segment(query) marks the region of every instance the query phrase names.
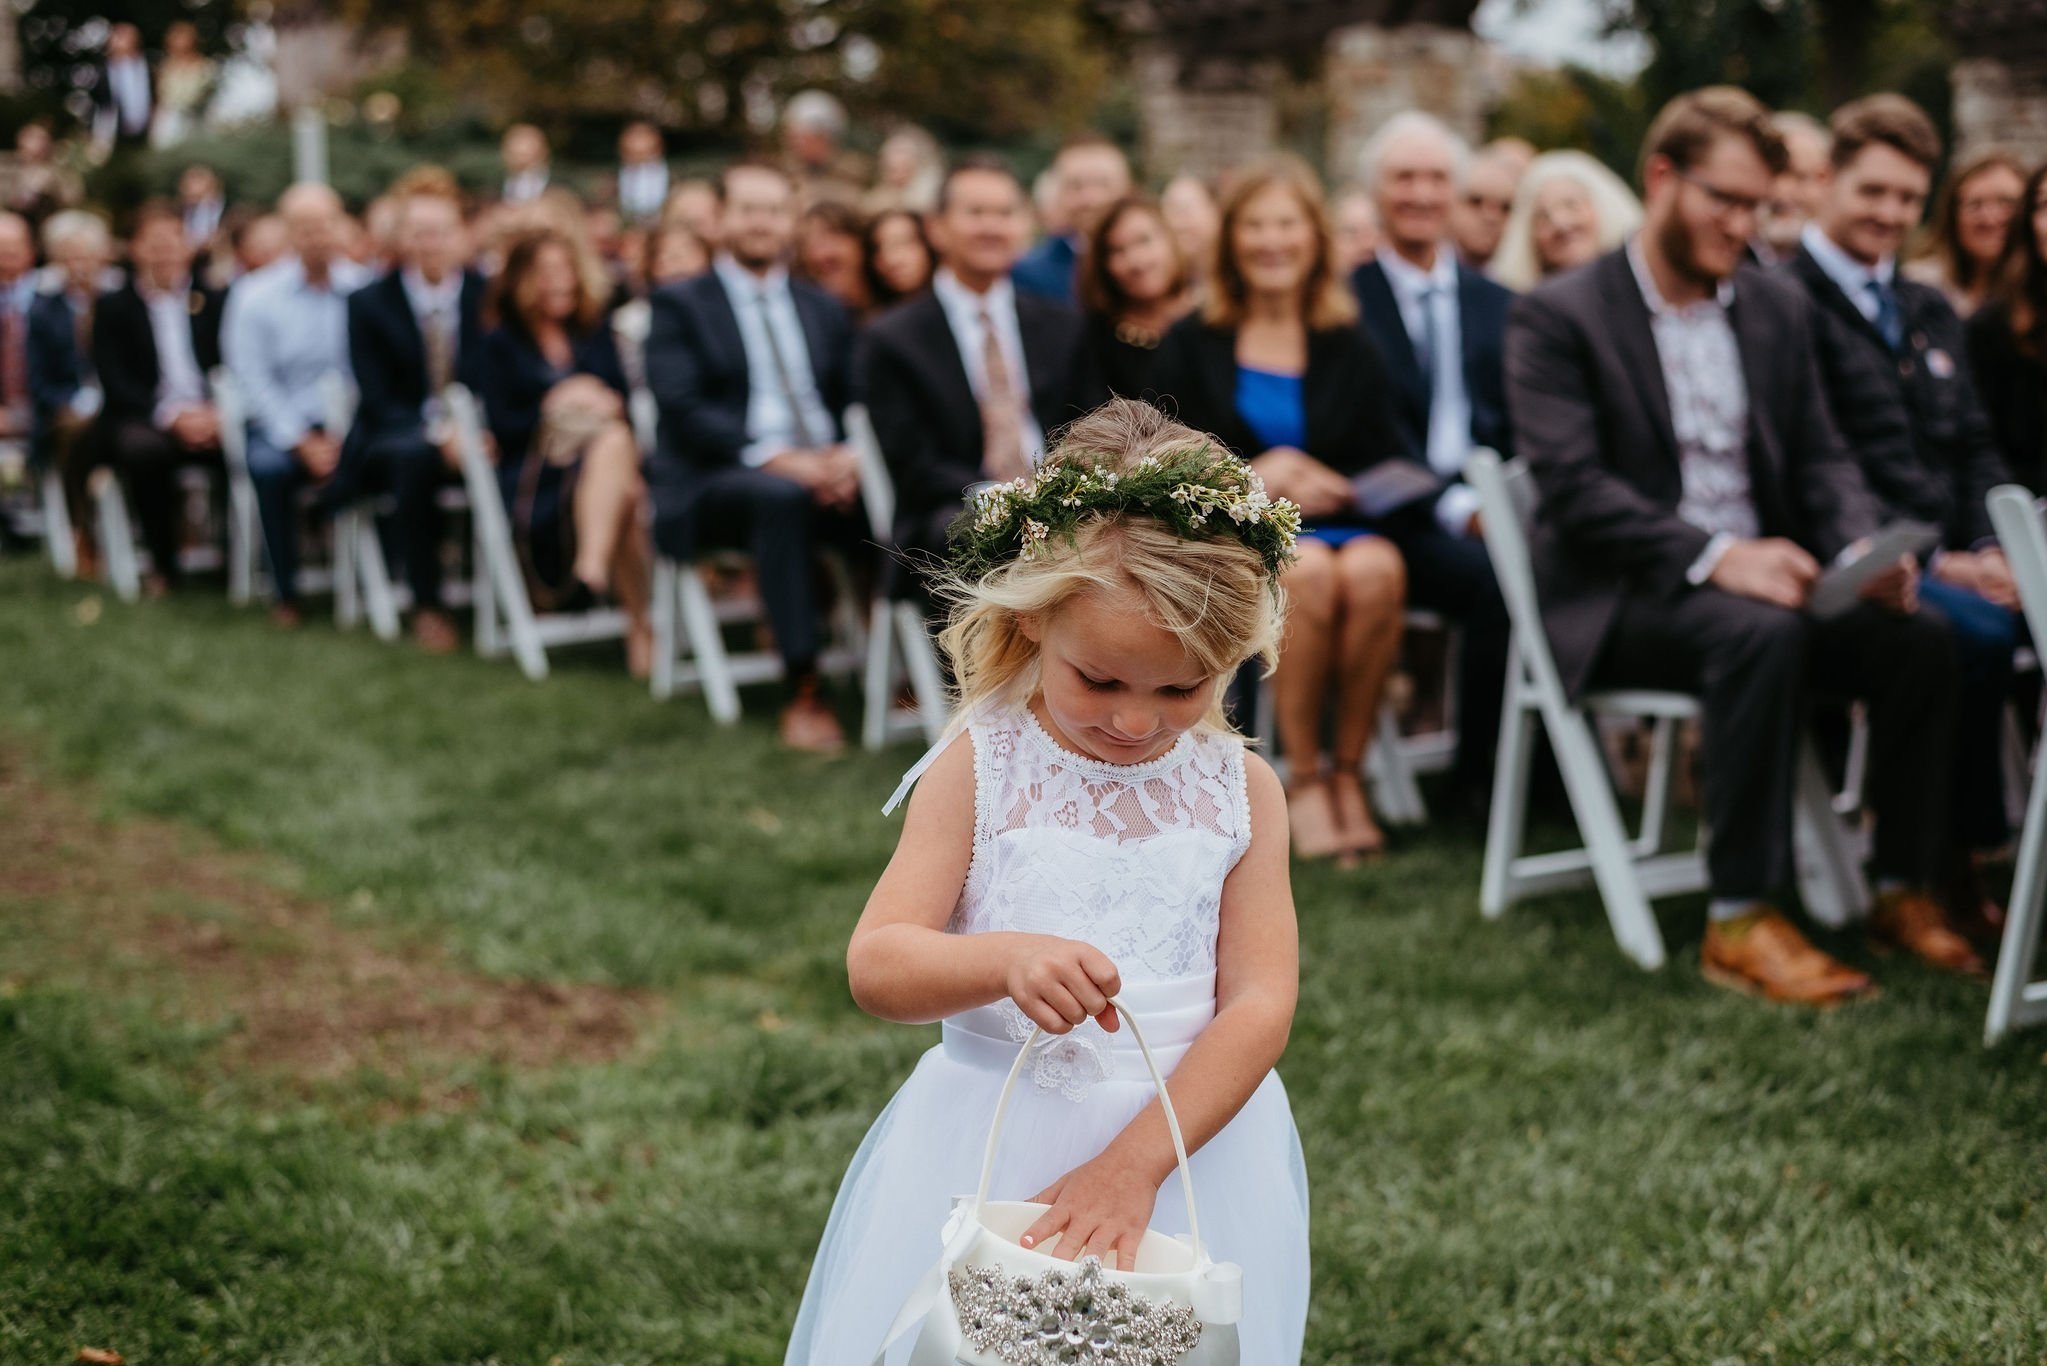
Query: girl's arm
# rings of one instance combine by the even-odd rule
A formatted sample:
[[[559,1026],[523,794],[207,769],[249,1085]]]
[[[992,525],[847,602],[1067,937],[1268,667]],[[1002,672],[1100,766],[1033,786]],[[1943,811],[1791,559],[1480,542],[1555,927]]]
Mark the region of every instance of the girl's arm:
[[[1013,933],[951,934],[944,929],[961,896],[973,852],[976,795],[972,739],[962,734],[921,778],[910,801],[899,846],[865,907],[847,950],[849,982],[856,1004],[880,1018],[907,1023],[925,1023],[1008,997],[1050,1033],[1064,1033],[1090,1016],[1099,1017],[1105,1029],[1118,1027],[1106,997],[1120,989],[1120,980],[1108,958],[1089,945],[1053,936]]]
[[[1253,838],[1250,846],[1224,885],[1218,946],[1217,1013],[1172,1073],[1168,1085],[1188,1153],[1198,1150],[1236,1115],[1278,1060],[1288,1039],[1298,991],[1298,942],[1288,867],[1289,840],[1284,792],[1269,763],[1247,751],[1245,762]],[[1054,1206],[1023,1237],[1026,1247],[1061,1232],[1058,1256],[1071,1259],[1090,1249],[1110,1265],[1129,1266],[1149,1220],[1159,1187],[1177,1166],[1162,1107],[1155,1099],[1121,1132],[1100,1157],[1074,1170],[1034,1199]]]

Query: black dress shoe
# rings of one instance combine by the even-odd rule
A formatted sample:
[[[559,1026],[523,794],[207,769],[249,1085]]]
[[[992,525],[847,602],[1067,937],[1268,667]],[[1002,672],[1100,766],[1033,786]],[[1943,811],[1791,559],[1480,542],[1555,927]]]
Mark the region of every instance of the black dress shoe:
[[[612,603],[609,593],[594,588],[586,582],[578,578],[573,578],[569,587],[555,597],[550,610],[558,614],[582,614],[611,607]]]

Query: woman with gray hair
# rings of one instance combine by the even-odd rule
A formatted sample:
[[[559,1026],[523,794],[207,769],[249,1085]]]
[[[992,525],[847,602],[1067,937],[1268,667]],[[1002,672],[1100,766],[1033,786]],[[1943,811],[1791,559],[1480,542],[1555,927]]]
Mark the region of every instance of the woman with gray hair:
[[[1491,273],[1501,284],[1523,293],[1553,274],[1582,265],[1621,246],[1642,224],[1641,202],[1616,174],[1584,152],[1566,150],[1542,154],[1532,163],[1520,185]]]

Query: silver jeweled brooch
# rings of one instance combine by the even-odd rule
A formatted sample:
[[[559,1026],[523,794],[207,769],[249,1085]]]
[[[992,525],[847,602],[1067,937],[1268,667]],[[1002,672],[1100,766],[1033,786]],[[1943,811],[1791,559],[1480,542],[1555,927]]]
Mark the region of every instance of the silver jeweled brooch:
[[[1055,1269],[1036,1277],[1007,1276],[997,1267],[970,1266],[954,1269],[948,1276],[952,1299],[964,1335],[977,1351],[991,1351],[1011,1366],[1066,1366],[1074,1362],[1097,1366],[1172,1366],[1201,1341],[1202,1323],[1190,1308],[1133,1294],[1125,1285],[1106,1279],[1100,1259],[1091,1255],[1082,1257],[1071,1274]]]

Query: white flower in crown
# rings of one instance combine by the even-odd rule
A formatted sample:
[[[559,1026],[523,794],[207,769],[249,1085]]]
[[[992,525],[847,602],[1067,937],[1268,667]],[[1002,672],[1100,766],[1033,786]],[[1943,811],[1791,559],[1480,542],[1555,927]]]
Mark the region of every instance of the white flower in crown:
[[[1020,533],[1023,557],[1031,557],[1041,550],[1049,535],[1049,528],[1044,524],[1032,518],[1026,517],[1023,521]]]

